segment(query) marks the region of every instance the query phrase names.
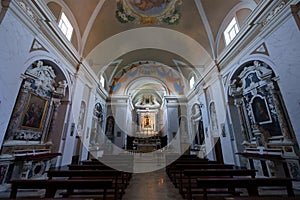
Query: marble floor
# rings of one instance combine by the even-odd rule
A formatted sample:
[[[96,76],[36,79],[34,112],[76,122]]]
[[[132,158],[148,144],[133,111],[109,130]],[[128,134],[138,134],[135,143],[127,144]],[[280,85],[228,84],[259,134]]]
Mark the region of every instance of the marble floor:
[[[183,199],[179,193],[178,189],[174,187],[174,186],[166,174],[164,169],[163,169],[156,171],[147,173],[133,174],[133,176],[123,198],[123,200],[181,200]]]
[[[174,186],[165,172],[164,168],[153,172],[143,173],[137,173],[133,174],[131,181],[125,192],[125,194],[122,199],[125,200],[184,200],[179,193],[178,188],[175,188]],[[44,191],[40,190],[41,191],[26,191],[18,193],[18,197],[24,198],[29,200],[36,199],[40,198],[44,196]],[[280,195],[286,192],[278,188],[276,189],[262,189],[259,193],[270,195],[277,195],[282,196]],[[0,192],[0,199],[7,199],[9,196],[9,191],[4,192]],[[286,198],[288,199],[300,199],[300,190],[294,190],[296,196],[295,198]],[[275,199],[287,199],[284,197],[280,198],[273,198]],[[86,199],[94,199],[92,198],[83,198]],[[298,181],[297,184],[300,184]],[[270,200],[274,199],[272,198]]]

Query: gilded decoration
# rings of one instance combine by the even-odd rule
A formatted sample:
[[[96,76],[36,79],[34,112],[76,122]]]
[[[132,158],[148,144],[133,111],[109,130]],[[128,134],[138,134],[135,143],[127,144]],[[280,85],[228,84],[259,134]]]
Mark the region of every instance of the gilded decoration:
[[[125,23],[132,22],[139,24],[160,24],[165,23],[171,25],[178,24],[181,17],[180,9],[181,3],[182,5],[182,0],[117,0],[117,6],[116,17],[121,23]]]

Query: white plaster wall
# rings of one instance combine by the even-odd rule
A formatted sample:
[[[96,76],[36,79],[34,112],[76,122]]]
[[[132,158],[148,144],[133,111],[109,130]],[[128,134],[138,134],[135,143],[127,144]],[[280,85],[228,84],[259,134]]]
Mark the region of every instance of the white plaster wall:
[[[212,139],[209,129],[209,120],[208,109],[205,94],[203,93],[201,94],[200,94],[198,98],[200,102],[201,103],[203,104],[202,108],[201,108],[203,120],[203,124],[205,136],[205,140],[206,154],[208,159],[211,160],[215,160],[214,155],[213,151],[212,153],[213,146]]]
[[[22,81],[20,75],[25,71],[28,66],[23,66],[29,54],[29,52],[33,39],[33,37],[29,31],[21,25],[22,24],[11,15],[10,11],[8,11],[0,27],[0,36],[1,40],[0,49],[0,114],[0,144],[2,145],[5,134],[11,115],[17,96]]]
[[[66,165],[71,163],[73,154],[74,154],[74,148],[76,137],[77,132],[76,127],[77,127],[79,114],[81,102],[84,90],[84,83],[82,77],[81,79],[82,74],[79,74],[79,76],[76,81],[74,89],[74,96],[72,100],[72,104],[71,115],[69,121],[69,126],[66,138],[64,150],[63,148],[63,155],[61,163],[61,165]],[[72,122],[73,123],[75,123],[75,128],[73,136],[70,135],[71,129],[70,131]]]
[[[230,164],[234,164],[234,153],[231,145],[230,136],[229,134],[226,134],[226,137],[223,137],[221,133],[222,131],[221,125],[222,123],[226,124],[226,110],[224,106],[225,98],[224,100],[223,90],[224,90],[221,86],[220,79],[216,78],[215,80],[210,87],[211,87],[213,101],[215,102],[215,107],[217,115],[218,128],[218,132],[213,135],[220,137],[224,162]]]
[[[114,144],[121,148],[122,148],[123,144],[124,144],[123,139],[124,141],[124,135],[127,131],[128,128],[126,123],[127,119],[126,120],[127,114],[127,110],[128,110],[126,105],[121,105],[123,106],[118,106],[118,107],[115,111],[115,122],[114,134],[115,138],[114,140]],[[121,137],[117,137],[117,132],[121,132]]]
[[[300,140],[300,91],[299,87],[300,81],[299,82],[300,72],[300,32],[292,16],[279,28],[270,35],[266,40],[266,44],[270,55],[270,59],[276,66],[271,66],[280,77],[279,84],[283,98],[285,102],[286,107],[295,133],[299,144]]]
[[[85,86],[85,90],[83,98],[87,102],[86,115],[86,116],[83,135],[82,139],[84,148],[82,149],[81,156],[81,160],[86,160],[88,156],[89,143],[91,130],[93,114],[93,111],[95,103],[95,97],[94,99],[95,94],[91,91],[93,90],[86,85]]]

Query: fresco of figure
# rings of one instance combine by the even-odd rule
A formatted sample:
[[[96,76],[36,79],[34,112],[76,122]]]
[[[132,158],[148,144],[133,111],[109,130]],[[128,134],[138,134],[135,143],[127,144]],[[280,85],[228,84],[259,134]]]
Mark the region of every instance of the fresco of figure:
[[[167,4],[168,2],[169,4],[169,0],[131,0],[131,3],[140,9],[140,10],[145,11],[149,10],[155,7],[162,7],[162,6]]]

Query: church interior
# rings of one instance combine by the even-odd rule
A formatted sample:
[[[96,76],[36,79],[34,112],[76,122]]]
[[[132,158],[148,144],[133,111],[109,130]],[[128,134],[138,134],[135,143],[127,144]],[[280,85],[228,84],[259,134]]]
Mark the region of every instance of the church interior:
[[[155,200],[184,199],[300,199],[300,120],[300,91],[298,87],[300,74],[300,0],[294,0],[172,0],[0,0],[0,169],[0,199],[14,198],[33,199],[117,199],[132,200],[151,199]]]

